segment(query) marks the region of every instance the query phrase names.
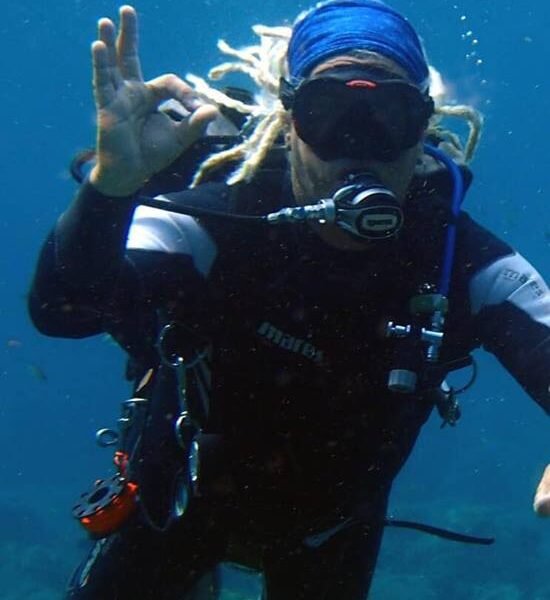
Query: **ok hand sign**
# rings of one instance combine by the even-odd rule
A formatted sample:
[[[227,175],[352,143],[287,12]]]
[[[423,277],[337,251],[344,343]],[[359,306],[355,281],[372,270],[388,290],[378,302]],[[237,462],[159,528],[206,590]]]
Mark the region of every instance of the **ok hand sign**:
[[[146,82],[143,79],[138,52],[137,14],[134,8],[128,5],[120,7],[120,27],[118,33],[111,19],[103,18],[98,21],[98,39],[92,43],[93,85],[97,116],[97,163],[90,175],[90,182],[102,193],[109,196],[127,196],[135,192],[154,174],[170,164],[178,155],[202,135],[207,126],[218,114],[214,106],[201,104],[194,95],[192,88],[174,74],[166,74]],[[160,103],[168,99],[177,99],[192,113],[190,117],[180,122],[176,122],[157,110]]]

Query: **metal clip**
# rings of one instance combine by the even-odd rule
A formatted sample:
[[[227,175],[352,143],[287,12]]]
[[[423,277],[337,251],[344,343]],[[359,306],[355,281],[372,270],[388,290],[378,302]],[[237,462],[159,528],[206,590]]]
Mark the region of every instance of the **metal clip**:
[[[95,436],[97,444],[102,447],[107,447],[112,446],[117,444],[119,440],[119,433],[113,429],[107,428],[102,428],[97,431]]]
[[[163,327],[158,337],[157,346],[162,362],[169,367],[176,368],[183,366],[184,362],[183,356],[175,351],[175,346],[172,342],[171,338],[177,328],[177,323],[169,323]]]
[[[122,432],[131,426],[133,420],[135,415],[135,412],[139,406],[144,406],[148,403],[148,399],[135,397],[136,398],[131,398],[122,402],[122,416],[118,420],[119,428]]]
[[[437,390],[436,405],[438,412],[442,420],[441,428],[443,428],[447,425],[451,426],[455,426],[460,418],[461,414],[461,411],[459,403],[457,399],[455,390],[444,380],[441,384],[440,388]]]

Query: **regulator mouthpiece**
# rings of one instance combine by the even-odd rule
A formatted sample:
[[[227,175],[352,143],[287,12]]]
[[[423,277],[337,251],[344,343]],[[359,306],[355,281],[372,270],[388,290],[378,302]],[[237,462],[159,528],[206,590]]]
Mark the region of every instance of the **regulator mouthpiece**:
[[[396,235],[403,225],[404,218],[402,209],[394,193],[379,182],[373,175],[366,173],[350,176],[346,184],[334,192],[333,199],[336,209],[336,223],[352,234],[362,239],[377,240],[390,238]]]
[[[318,204],[284,208],[267,216],[267,222],[276,223],[302,222],[312,220],[323,223],[334,223],[358,238],[372,240],[392,238],[401,228],[404,219],[401,207],[394,193],[380,183],[373,175],[367,173],[349,176],[344,185],[337,189],[330,199],[321,199]]]

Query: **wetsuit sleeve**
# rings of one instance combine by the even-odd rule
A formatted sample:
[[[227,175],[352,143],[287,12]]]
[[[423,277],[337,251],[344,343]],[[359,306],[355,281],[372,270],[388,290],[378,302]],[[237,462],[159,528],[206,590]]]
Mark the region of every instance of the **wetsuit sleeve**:
[[[89,184],[85,184],[68,210],[61,216],[42,249],[29,297],[29,307],[31,318],[38,329],[48,335],[67,337],[83,337],[107,331],[111,333],[121,328],[138,330],[162,302],[194,291],[213,261],[214,249],[207,235],[192,218],[138,205],[136,198],[109,198],[102,195]]]
[[[104,313],[124,265],[125,243],[135,206],[135,198],[109,198],[102,195],[89,184],[83,184],[71,206],[61,216],[43,246],[39,258],[29,296],[29,313],[38,330],[48,335],[68,337],[82,337],[101,332]]]
[[[481,254],[491,258],[473,270],[469,283],[469,299],[476,329],[482,346],[496,357],[528,393],[550,415],[550,290],[540,275],[526,259],[509,247],[477,226],[478,231],[469,240],[476,240],[477,260],[472,253],[471,264],[475,264]]]

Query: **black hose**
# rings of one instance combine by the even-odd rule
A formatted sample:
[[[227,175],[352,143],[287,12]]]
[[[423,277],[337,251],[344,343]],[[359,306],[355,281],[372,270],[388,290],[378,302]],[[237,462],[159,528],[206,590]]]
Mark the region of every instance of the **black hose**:
[[[445,539],[458,542],[483,545],[490,545],[494,543],[495,539],[467,535],[436,527],[417,522],[393,519],[394,518],[386,518],[384,522],[385,526],[396,527],[410,529],[419,531]]]
[[[167,211],[197,217],[216,217],[259,222],[267,222],[266,216],[257,216],[238,214],[234,214],[222,211],[212,210],[179,204],[167,199],[138,196],[137,202],[142,205],[148,206]]]

